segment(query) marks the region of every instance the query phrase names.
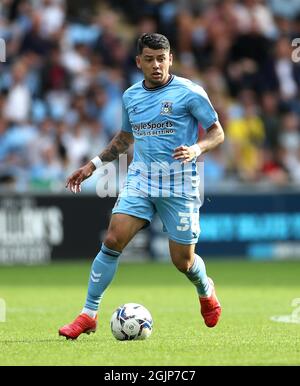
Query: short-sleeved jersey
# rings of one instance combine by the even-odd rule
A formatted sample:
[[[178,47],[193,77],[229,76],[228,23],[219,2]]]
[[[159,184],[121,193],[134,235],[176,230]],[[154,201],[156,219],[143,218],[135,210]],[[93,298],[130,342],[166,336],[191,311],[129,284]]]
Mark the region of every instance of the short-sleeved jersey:
[[[155,177],[157,165],[168,174],[173,176],[179,173],[182,165],[172,157],[175,148],[181,145],[191,146],[198,140],[199,123],[205,131],[218,120],[217,114],[209,100],[208,96],[202,87],[187,79],[172,75],[165,85],[150,89],[145,86],[144,81],[138,82],[123,93],[123,121],[122,130],[134,134],[134,156],[128,172],[128,181],[138,175],[140,180],[149,181],[149,171],[151,171],[151,178]],[[185,165],[184,171],[192,176],[196,173],[195,160]],[[174,165],[175,162],[179,167],[174,169],[168,169],[168,165]]]

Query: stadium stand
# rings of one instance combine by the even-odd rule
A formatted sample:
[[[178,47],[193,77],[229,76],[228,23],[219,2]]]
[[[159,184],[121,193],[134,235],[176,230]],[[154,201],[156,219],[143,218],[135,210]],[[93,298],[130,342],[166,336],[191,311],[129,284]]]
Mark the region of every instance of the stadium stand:
[[[134,63],[136,37],[142,32],[156,31],[167,35],[174,49],[175,61],[173,71],[178,75],[190,78],[205,88],[217,110],[226,134],[225,145],[205,157],[205,178],[207,185],[217,187],[227,183],[244,183],[283,186],[300,183],[300,64],[292,60],[292,40],[300,35],[300,1],[260,0],[186,1],[115,0],[97,2],[97,8],[87,7],[76,13],[73,6],[62,0],[2,0],[0,6],[0,37],[6,41],[6,62],[0,64],[0,191],[63,191],[66,176],[85,161],[97,155],[121,127],[121,95],[126,88],[142,78]]]

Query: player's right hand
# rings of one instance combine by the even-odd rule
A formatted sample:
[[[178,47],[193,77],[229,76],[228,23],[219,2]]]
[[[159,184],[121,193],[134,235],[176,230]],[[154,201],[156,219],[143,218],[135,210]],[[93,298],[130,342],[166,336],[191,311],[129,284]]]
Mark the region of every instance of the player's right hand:
[[[81,191],[81,183],[85,180],[91,176],[95,169],[94,163],[90,162],[89,163],[77,170],[67,179],[66,186],[71,192],[76,193]]]

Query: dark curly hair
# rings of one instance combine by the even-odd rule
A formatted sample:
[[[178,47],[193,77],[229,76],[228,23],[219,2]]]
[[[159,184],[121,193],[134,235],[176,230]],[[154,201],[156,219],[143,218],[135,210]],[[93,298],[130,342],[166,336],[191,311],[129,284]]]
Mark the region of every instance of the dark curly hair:
[[[170,45],[169,41],[166,36],[162,35],[163,34],[153,33],[149,34],[147,33],[143,33],[138,40],[137,47],[137,55],[141,55],[144,48],[145,47],[146,47],[157,50],[160,49],[170,50]]]

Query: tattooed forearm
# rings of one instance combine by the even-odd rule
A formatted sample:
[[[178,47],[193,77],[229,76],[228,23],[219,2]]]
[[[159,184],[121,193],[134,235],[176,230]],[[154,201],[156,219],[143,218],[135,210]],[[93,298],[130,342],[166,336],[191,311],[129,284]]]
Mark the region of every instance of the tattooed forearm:
[[[121,154],[125,152],[133,142],[134,141],[133,136],[131,133],[123,132],[125,131],[120,131],[112,140],[108,145],[104,151],[99,155],[100,159],[104,162],[110,162],[118,158],[119,154]]]

